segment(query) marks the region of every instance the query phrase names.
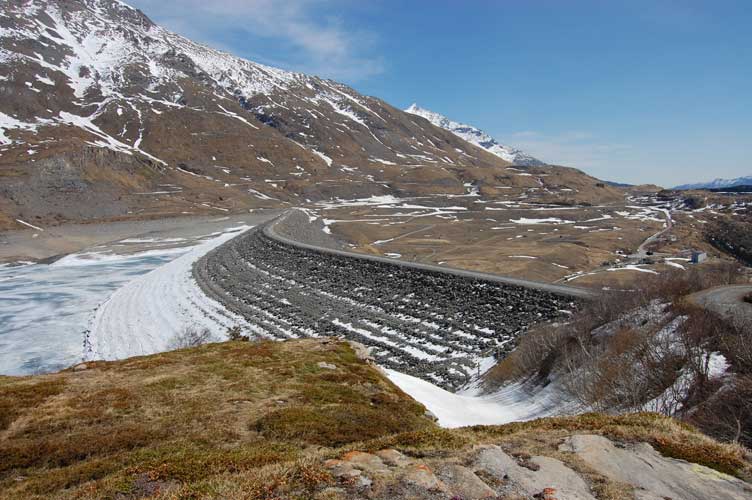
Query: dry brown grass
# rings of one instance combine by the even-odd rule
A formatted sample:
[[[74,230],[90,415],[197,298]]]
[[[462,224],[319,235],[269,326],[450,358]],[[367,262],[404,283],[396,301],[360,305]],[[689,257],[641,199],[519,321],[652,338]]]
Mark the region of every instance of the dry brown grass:
[[[65,387],[65,380],[54,380],[47,382],[39,382],[32,380],[27,381],[27,383],[16,384],[12,378],[4,377],[0,379],[0,431],[7,429],[14,420],[25,411],[29,409],[40,405],[47,399],[60,393]]]
[[[548,435],[547,441],[560,442],[560,437],[574,433],[586,433],[602,435],[623,443],[647,442],[664,455],[701,464],[717,470],[749,480],[752,476],[752,466],[749,461],[749,451],[739,445],[720,443],[704,435],[691,426],[665,416],[654,413],[637,413],[626,415],[608,415],[595,413],[576,416],[547,418],[534,421],[514,423],[501,426],[478,426],[470,428],[476,437],[486,441],[490,440],[500,443],[514,439],[527,438],[540,440],[542,435]]]
[[[739,447],[718,444],[689,427],[656,415],[613,417],[593,414],[580,417],[556,418],[499,426],[443,430],[423,416],[424,408],[401,392],[376,369],[359,360],[347,344],[325,340],[302,340],[287,342],[229,342],[120,361],[88,363],[88,370],[70,370],[50,375],[20,378],[0,377],[0,397],[4,425],[0,433],[0,497],[11,499],[48,499],[216,498],[261,500],[313,498],[335,481],[322,466],[324,459],[341,456],[348,451],[393,448],[431,463],[468,454],[476,443],[496,443],[515,453],[545,454],[559,457],[587,477],[601,499],[620,498],[621,488],[557,451],[562,438],[575,432],[600,433],[621,441],[649,441],[662,452],[746,477],[750,469]],[[320,361],[336,365],[337,371],[318,367]]]
[[[231,475],[248,486],[243,498],[271,498],[281,492],[303,495],[315,481],[327,482],[328,475],[305,462],[309,458],[354,442],[385,437],[400,432],[434,428],[434,424],[423,416],[424,408],[401,392],[373,368],[359,361],[347,344],[333,341],[306,340],[297,342],[266,343],[230,342],[115,362],[90,363],[88,369],[34,377],[0,379],[0,490],[5,498],[131,498],[160,493],[179,497],[222,496],[228,486],[223,482]],[[337,371],[317,367],[321,361],[337,365]],[[308,447],[312,444],[322,445],[322,449]],[[253,477],[267,477],[260,483]]]
[[[618,250],[633,251],[649,235],[659,230],[660,224],[654,221],[618,220],[619,231],[612,230],[616,224],[612,219],[585,223],[591,230],[579,229],[570,224],[552,225],[526,225],[509,223],[510,219],[538,217],[527,210],[506,209],[502,211],[485,210],[486,204],[478,204],[459,198],[451,198],[447,203],[468,208],[455,214],[456,219],[428,216],[411,218],[395,215],[405,210],[374,207],[343,207],[327,210],[321,215],[339,221],[361,221],[369,219],[390,221],[382,224],[369,224],[362,222],[338,222],[331,226],[332,231],[339,237],[356,245],[358,250],[367,253],[400,253],[403,259],[429,263],[442,263],[449,266],[549,282],[555,281],[578,271],[589,271],[614,258],[614,252]],[[573,210],[564,205],[561,211],[551,210],[540,216],[577,220],[599,219],[603,209],[583,206]],[[618,273],[599,273],[598,280],[613,280]],[[635,272],[627,272],[628,277],[634,278]],[[579,278],[572,285],[582,285]],[[517,258],[521,255],[536,258]],[[375,241],[386,242],[374,246]],[[531,179],[512,175],[518,179]]]

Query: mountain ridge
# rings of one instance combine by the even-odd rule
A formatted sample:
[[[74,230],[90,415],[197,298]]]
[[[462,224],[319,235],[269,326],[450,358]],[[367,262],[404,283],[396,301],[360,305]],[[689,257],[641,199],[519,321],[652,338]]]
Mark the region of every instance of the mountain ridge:
[[[731,179],[717,178],[709,182],[689,183],[676,186],[671,189],[680,190],[705,189],[715,189],[747,185],[752,185],[752,176],[744,176]]]
[[[493,138],[486,133],[474,126],[454,121],[445,116],[438,113],[421,107],[414,103],[404,110],[405,112],[423,117],[433,124],[450,131],[459,137],[486,150],[495,155],[517,166],[543,166],[547,164],[539,160],[518,149],[500,144]]]

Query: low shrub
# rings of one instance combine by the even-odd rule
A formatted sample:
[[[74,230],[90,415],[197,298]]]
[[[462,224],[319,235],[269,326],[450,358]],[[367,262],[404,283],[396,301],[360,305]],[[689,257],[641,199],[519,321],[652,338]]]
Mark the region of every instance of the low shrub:
[[[227,333],[228,339],[232,341],[249,341],[250,337],[246,335],[243,335],[241,327],[236,325],[232,327],[228,328]]]
[[[752,447],[752,376],[745,375],[736,377],[711,393],[709,397],[694,407],[687,420],[708,434],[720,440],[739,443],[748,447]]]
[[[195,347],[216,341],[216,340],[208,329],[193,326],[189,326],[179,333],[173,336],[168,343],[168,350],[174,350]]]
[[[297,441],[326,446],[340,446],[361,441],[370,440],[402,432],[418,430],[426,427],[426,420],[423,416],[424,408],[416,402],[406,400],[403,404],[376,405],[348,404],[329,406],[319,409],[295,406],[274,411],[257,420],[252,428],[268,438]]]
[[[751,409],[746,405],[747,385],[738,380],[719,391],[722,385],[711,364],[720,362],[718,355],[722,355],[737,375],[752,375],[752,324],[742,325],[730,322],[715,313],[692,304],[684,298],[697,291],[715,286],[735,283],[739,277],[734,263],[698,267],[661,276],[644,278],[639,291],[605,294],[596,300],[585,304],[567,323],[540,326],[521,338],[518,348],[488,373],[485,384],[488,391],[508,381],[531,378],[544,385],[554,378],[578,401],[585,407],[604,412],[627,412],[648,409],[688,420],[713,437],[749,444],[752,431]],[[702,408],[694,417],[693,408]]]

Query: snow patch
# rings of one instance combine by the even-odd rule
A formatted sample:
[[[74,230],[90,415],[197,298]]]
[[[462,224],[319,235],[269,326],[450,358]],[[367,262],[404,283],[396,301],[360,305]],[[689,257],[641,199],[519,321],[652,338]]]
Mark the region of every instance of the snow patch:
[[[531,218],[509,219],[512,223],[523,225],[552,224],[556,225],[561,224],[574,224],[575,221],[564,220],[557,218],[550,217],[552,218]]]
[[[554,382],[532,394],[519,383],[507,386],[492,394],[486,395],[476,395],[470,391],[463,393],[452,393],[421,379],[389,369],[385,369],[388,378],[403,391],[422,404],[438,418],[438,425],[447,428],[454,428],[473,425],[498,425],[516,421],[523,421],[558,414],[565,414],[573,411],[573,405],[564,400],[563,393]]]

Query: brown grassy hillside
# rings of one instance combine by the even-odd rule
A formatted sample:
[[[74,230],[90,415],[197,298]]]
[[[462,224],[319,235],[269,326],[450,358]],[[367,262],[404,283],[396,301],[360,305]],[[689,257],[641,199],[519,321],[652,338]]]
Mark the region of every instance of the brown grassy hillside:
[[[338,481],[324,465],[326,459],[337,458],[351,450],[375,451],[391,447],[434,464],[470,450],[477,443],[500,444],[511,453],[547,453],[569,460],[556,450],[561,439],[574,431],[602,434],[624,442],[647,441],[666,454],[691,459],[743,477],[749,469],[739,448],[719,444],[666,418],[647,414],[622,417],[589,416],[549,419],[523,424],[444,431],[423,415],[425,409],[392,385],[377,369],[358,359],[349,345],[333,340],[303,340],[271,343],[230,342],[115,362],[97,362],[51,375],[18,378],[0,377],[0,489],[2,498],[252,498],[341,498],[325,493]],[[618,498],[620,488],[574,462],[570,465],[589,478],[599,498]]]
[[[274,464],[290,464],[290,468],[277,470],[284,477],[318,473],[301,462],[308,448],[323,445],[334,447],[406,431],[414,431],[434,427],[431,421],[423,416],[424,408],[399,391],[373,368],[359,361],[346,343],[303,341],[295,343],[228,343],[111,363],[89,363],[87,370],[72,370],[36,378],[0,378],[0,489],[13,498],[48,497],[52,496],[100,498],[119,493],[137,497],[152,490],[180,485],[200,485],[226,474],[246,475]],[[319,363],[334,364],[336,369],[320,368]]]

